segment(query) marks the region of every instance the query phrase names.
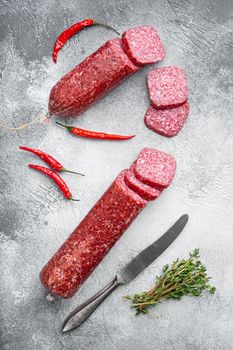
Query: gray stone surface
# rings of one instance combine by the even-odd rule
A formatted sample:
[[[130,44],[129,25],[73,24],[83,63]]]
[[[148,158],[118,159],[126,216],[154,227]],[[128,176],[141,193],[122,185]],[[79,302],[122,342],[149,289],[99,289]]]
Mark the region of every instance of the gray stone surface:
[[[180,65],[186,70],[189,80],[191,113],[186,125],[177,137],[169,139],[156,135],[144,126],[143,117],[149,102],[146,86],[146,74],[152,67],[145,67],[73,122],[82,127],[128,134],[135,131],[137,138],[120,144],[77,139],[54,125],[38,124],[22,131],[1,136],[0,171],[1,175],[0,296],[0,350],[84,350],[116,349],[120,350],[185,349],[218,350],[233,349],[233,282],[232,278],[233,234],[233,183],[232,176],[233,154],[232,82],[233,68],[233,1],[195,0],[139,1],[114,0],[108,1],[0,0],[0,33],[1,39],[0,62],[0,123],[14,127],[46,113],[49,91],[55,82],[79,62],[114,34],[101,29],[90,29],[71,39],[59,55],[57,65],[52,63],[51,52],[55,37],[67,26],[83,18],[93,17],[116,27],[121,32],[136,25],[151,24],[158,29],[168,53],[162,65]],[[169,152],[176,157],[178,165],[175,182],[156,202],[149,204],[75,296],[69,300],[47,301],[46,294],[38,279],[38,273],[44,264],[70,233],[100,196],[120,170],[128,166],[144,146],[156,147]],[[179,256],[186,256],[195,246],[199,248],[218,292],[213,296],[206,295],[196,299],[186,297],[180,302],[171,301],[160,305],[150,316],[136,318],[121,296],[151,287],[163,264]],[[114,273],[135,254],[159,236],[184,212],[190,213],[190,221],[182,236],[150,267],[132,283],[116,291],[81,328],[67,335],[60,335],[61,323],[66,315],[78,304],[94,293],[113,277]],[[43,164],[32,155],[20,152],[17,147],[23,144],[40,148],[51,153],[68,167],[82,171],[88,175],[84,178],[64,174],[74,194],[83,200],[79,203],[67,202],[49,180],[27,168],[29,162]]]

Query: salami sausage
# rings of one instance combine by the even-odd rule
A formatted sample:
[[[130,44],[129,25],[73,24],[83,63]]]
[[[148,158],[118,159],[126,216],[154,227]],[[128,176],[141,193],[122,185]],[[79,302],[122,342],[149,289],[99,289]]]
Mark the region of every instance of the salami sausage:
[[[92,209],[59,250],[44,268],[40,275],[41,280],[45,287],[51,292],[65,298],[71,297],[76,291],[115,243],[137,215],[143,209],[147,202],[127,187],[124,181],[125,172],[123,170],[110,187]]]
[[[161,60],[165,57],[165,50],[160,38],[154,27],[148,26],[141,26],[129,30],[124,33],[122,37],[122,44],[124,49],[128,56],[135,64],[140,66],[157,62]]]
[[[140,68],[133,64],[123,50],[120,39],[112,39],[105,43],[104,45],[78,65],[70,72],[61,79],[51,90],[49,104],[49,112],[58,116],[76,116],[82,112],[99,99],[105,94],[117,85],[128,76],[136,72]]]
[[[158,61],[165,55],[161,53],[163,48],[157,33],[150,27],[146,30],[148,35],[145,37],[144,28],[148,27],[139,27],[128,34],[128,30],[124,36],[129,44],[132,55],[130,55],[129,50],[124,50],[122,46],[122,39],[112,39],[107,42],[91,55],[88,57],[62,78],[58,82],[52,89],[50,93],[48,112],[57,116],[69,117],[73,117],[77,116],[106,94],[125,79],[139,70],[142,64]],[[131,60],[131,56],[137,58],[135,61]],[[133,63],[137,61],[141,62],[140,65]],[[137,45],[133,49],[133,43]],[[138,55],[135,54],[138,49]],[[144,43],[147,39],[147,44]]]
[[[187,100],[188,94],[188,87],[186,74],[182,68],[174,66],[168,66],[156,68],[149,72],[148,77],[148,86],[151,103],[155,108],[165,108],[178,106],[182,104]]]
[[[170,108],[164,109],[156,109],[151,106],[149,106],[144,117],[144,121],[147,127],[159,134],[168,137],[172,137],[176,135],[180,131],[184,124],[189,114],[189,104],[187,100],[186,102],[181,105],[177,107]]]
[[[45,266],[40,273],[40,278],[43,285],[52,293],[61,297],[66,298],[73,296],[78,289],[90,274],[120,237],[140,212],[146,206],[147,201],[129,187],[125,182],[125,178],[127,170],[123,170],[104,194],[61,247]],[[142,168],[147,167],[143,163]],[[149,168],[152,165],[148,164]]]
[[[150,186],[154,187],[158,189],[162,189],[168,187],[171,183],[174,177],[175,172],[176,168],[176,162],[174,158],[170,155],[155,149],[149,148],[144,148],[140,153],[138,158],[135,164],[135,174],[138,179],[143,182]]]

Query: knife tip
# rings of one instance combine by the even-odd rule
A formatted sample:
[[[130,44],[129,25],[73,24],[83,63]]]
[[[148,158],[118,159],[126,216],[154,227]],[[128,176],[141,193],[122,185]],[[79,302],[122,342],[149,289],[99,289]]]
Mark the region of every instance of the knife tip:
[[[186,222],[189,218],[189,214],[185,213],[187,214],[184,214],[180,217],[182,218],[186,220]]]
[[[75,329],[81,325],[82,324],[78,324],[74,322],[73,317],[68,317],[64,322],[61,329],[61,334],[66,333]]]
[[[64,323],[62,326],[61,333],[65,333],[71,330],[72,328],[69,327],[68,323]]]

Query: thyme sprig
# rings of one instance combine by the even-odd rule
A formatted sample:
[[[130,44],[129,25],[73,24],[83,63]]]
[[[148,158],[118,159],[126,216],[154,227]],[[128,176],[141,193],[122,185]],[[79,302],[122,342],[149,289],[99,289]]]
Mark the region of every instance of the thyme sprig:
[[[206,272],[206,267],[201,263],[200,259],[199,249],[195,249],[190,255],[189,259],[177,259],[170,265],[165,265],[162,270],[162,275],[156,277],[156,285],[148,291],[135,294],[132,296],[127,296],[124,298],[133,302],[131,306],[136,309],[136,315],[143,313],[147,315],[149,307],[154,306],[163,301],[170,299],[180,300],[185,295],[200,296],[205,289],[213,294],[217,289],[209,284],[210,276],[209,278]]]

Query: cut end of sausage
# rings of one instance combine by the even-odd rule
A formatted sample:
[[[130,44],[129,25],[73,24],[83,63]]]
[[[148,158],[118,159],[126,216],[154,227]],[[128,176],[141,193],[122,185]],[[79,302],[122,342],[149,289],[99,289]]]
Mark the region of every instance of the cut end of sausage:
[[[149,95],[152,105],[156,108],[166,108],[178,106],[182,104],[187,100],[188,96],[188,86],[186,74],[182,68],[174,66],[168,66],[156,68],[149,72],[148,77],[148,83]]]
[[[143,183],[138,179],[136,177],[134,172],[135,170],[135,164],[133,164],[130,169],[126,170],[125,175],[125,181],[126,183],[129,187],[131,189],[141,196],[143,198],[149,201],[154,200],[159,197],[160,193],[161,195],[162,190],[157,189],[153,187],[149,186],[144,183]]]
[[[144,117],[144,121],[147,127],[157,133],[163,136],[170,137],[176,136],[183,126],[186,121],[189,114],[189,104],[187,100],[186,102],[181,105],[177,107],[170,108],[164,109],[156,109],[152,106],[149,106]]]
[[[157,62],[161,60],[165,57],[165,49],[161,40],[159,36],[154,27],[148,26],[142,26],[127,30],[122,36],[122,44],[125,51],[128,56],[135,64],[140,66]]]
[[[150,148],[144,148],[139,154],[139,156],[135,164],[135,174],[138,179],[148,185],[160,189],[167,188],[173,180],[175,174],[176,168],[176,162],[174,158],[170,155],[161,151]]]

